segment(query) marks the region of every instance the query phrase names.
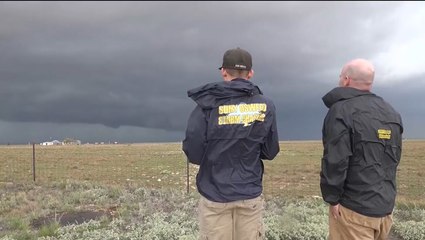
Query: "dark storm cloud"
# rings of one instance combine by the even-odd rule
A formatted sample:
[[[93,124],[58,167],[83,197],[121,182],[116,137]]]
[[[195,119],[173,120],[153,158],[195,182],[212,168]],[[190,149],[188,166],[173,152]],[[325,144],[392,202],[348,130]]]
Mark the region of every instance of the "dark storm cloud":
[[[376,86],[374,92],[383,97],[388,102],[401,114],[404,126],[404,138],[421,139],[425,139],[425,133],[424,121],[425,117],[425,97],[424,93],[425,87],[425,74],[420,74],[418,75],[411,76],[403,82],[397,82],[392,84]]]
[[[187,118],[195,104],[186,95],[187,90],[212,81],[221,81],[217,68],[225,50],[238,46],[248,49],[253,55],[255,75],[253,81],[261,87],[264,92],[274,100],[279,111],[279,122],[282,138],[308,139],[320,137],[321,122],[326,110],[321,102],[321,97],[337,83],[337,77],[342,64],[354,57],[371,58],[388,46],[393,27],[397,20],[391,14],[401,3],[381,2],[318,2],[226,2],[104,2],[0,2],[0,83],[0,120],[12,123],[102,124],[109,127],[131,126],[184,132]]]

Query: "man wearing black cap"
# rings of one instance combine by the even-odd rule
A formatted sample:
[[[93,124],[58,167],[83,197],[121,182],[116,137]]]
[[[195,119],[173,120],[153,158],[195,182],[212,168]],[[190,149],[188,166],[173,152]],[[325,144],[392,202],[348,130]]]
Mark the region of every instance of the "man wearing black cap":
[[[188,91],[188,96],[198,104],[189,117],[183,149],[190,162],[200,166],[196,179],[198,191],[201,195],[198,208],[201,239],[238,239],[242,240],[259,239],[265,239],[263,219],[264,205],[262,194],[262,178],[264,170],[262,159],[272,160],[279,151],[279,144],[276,123],[275,107],[272,101],[264,96],[258,86],[249,81],[253,75],[251,54],[239,47],[225,52],[220,70],[223,81],[208,84]]]

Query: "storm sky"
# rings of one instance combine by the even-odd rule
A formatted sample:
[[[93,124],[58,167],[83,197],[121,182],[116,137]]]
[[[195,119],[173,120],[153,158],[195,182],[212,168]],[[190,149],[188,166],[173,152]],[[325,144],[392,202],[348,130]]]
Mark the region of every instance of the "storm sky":
[[[79,139],[83,142],[174,142],[183,140],[188,117],[195,104],[187,95],[187,90],[211,82],[222,81],[218,68],[227,49],[238,47],[248,50],[252,55],[255,74],[252,80],[276,105],[280,140],[319,140],[324,116],[327,110],[320,98],[337,85],[339,73],[344,64],[353,58],[366,58],[375,65],[376,75],[372,91],[394,106],[402,116],[405,128],[404,138],[425,138],[423,123],[425,118],[425,3],[421,2],[179,2],[4,2],[0,4],[0,144],[38,142],[71,138]]]

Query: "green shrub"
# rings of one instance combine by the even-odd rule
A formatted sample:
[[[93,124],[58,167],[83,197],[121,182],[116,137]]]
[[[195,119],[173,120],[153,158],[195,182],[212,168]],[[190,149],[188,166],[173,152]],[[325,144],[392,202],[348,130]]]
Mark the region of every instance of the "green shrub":
[[[326,239],[328,232],[328,224],[327,207],[325,204],[317,202],[302,202],[288,203],[279,207],[282,209],[275,209],[277,205],[271,202],[266,213],[265,221],[266,227],[266,237],[270,240],[278,240],[282,239],[293,240],[313,240]],[[274,213],[278,212],[278,214]]]
[[[418,222],[414,221],[409,221],[405,222],[395,223],[394,228],[394,232],[400,236],[405,240],[421,240],[425,239],[425,221]]]
[[[28,224],[24,219],[16,218],[11,218],[8,223],[9,229],[14,230],[26,230],[30,227],[28,227]]]
[[[4,197],[5,201],[0,205],[4,215],[0,215],[4,219],[1,223],[3,231],[0,231],[0,240],[71,240],[83,239],[88,240],[144,240],[190,240],[198,239],[198,231],[197,206],[199,194],[195,192],[188,195],[180,191],[151,189],[136,187],[120,188],[103,186],[87,183],[68,182],[48,188],[27,189]],[[266,230],[266,236],[268,240],[313,240],[326,239],[328,232],[328,206],[323,201],[315,199],[293,200],[275,198],[266,200],[266,209],[264,219]],[[31,229],[28,222],[41,216],[46,216],[53,212],[73,211],[88,208],[109,209],[113,205],[115,213],[113,220],[106,217],[77,225],[72,225],[61,227],[55,223],[42,227],[38,230]],[[419,207],[406,205],[395,209],[393,231],[405,240],[414,240],[425,239],[425,210]],[[39,204],[29,212],[26,207],[27,199],[31,199]],[[18,216],[7,214],[20,208],[23,214]]]
[[[415,206],[406,206],[402,207],[395,208],[394,215],[394,222],[393,229],[396,234],[400,236],[405,240],[421,240],[425,239],[425,209],[420,208]]]
[[[39,231],[38,236],[41,237],[51,236],[55,236],[57,235],[57,231],[60,227],[60,226],[57,222],[53,222],[49,224],[41,227],[41,229]]]

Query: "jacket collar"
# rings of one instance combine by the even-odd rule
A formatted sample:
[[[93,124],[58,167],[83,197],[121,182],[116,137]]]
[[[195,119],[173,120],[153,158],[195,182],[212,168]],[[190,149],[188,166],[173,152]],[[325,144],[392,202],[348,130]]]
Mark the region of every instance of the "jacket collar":
[[[345,100],[353,98],[364,95],[375,95],[369,91],[365,91],[359,90],[355,88],[349,87],[337,87],[328,92],[324,97],[323,95],[322,99],[325,105],[329,108],[338,101]]]

